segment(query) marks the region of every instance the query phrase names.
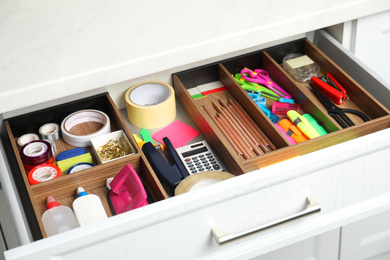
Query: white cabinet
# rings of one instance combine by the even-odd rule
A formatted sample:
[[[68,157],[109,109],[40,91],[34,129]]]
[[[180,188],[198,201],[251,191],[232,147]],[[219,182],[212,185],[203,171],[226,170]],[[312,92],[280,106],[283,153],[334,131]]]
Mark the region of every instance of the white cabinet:
[[[251,172],[204,189],[168,199],[97,223],[34,242],[30,239],[25,215],[12,178],[12,171],[5,161],[3,146],[0,155],[1,182],[6,184],[6,195],[23,245],[4,253],[7,259],[121,259],[125,258],[144,259],[192,259],[197,258],[218,259],[241,258],[270,259],[290,257],[294,258],[337,259],[340,229],[358,221],[390,210],[390,177],[386,172],[390,150],[390,128],[372,134]],[[154,77],[167,79],[173,71],[178,71],[200,63],[206,64],[211,60],[220,60],[222,55],[236,55],[259,47],[263,48],[307,32],[390,8],[388,1],[378,1],[363,10],[364,1],[346,1],[335,7],[324,1],[322,6],[314,5],[300,1],[305,10],[283,9],[286,14],[303,13],[290,19],[285,14],[281,23],[263,16],[245,16],[246,20],[241,23],[249,26],[243,29],[237,24],[234,30],[222,22],[211,27],[221,34],[214,35],[211,30],[199,34],[200,40],[194,39],[192,31],[181,23],[188,19],[184,13],[178,14],[176,23],[168,22],[178,31],[182,30],[184,39],[178,38],[173,49],[164,49],[165,45],[155,45],[152,53],[137,40],[141,52],[133,50],[135,55],[129,51],[127,46],[137,34],[132,34],[131,39],[113,47],[117,51],[116,55],[107,55],[107,63],[95,68],[94,58],[70,68],[68,57],[77,58],[78,50],[71,55],[61,54],[61,49],[65,44],[56,45],[58,38],[51,34],[49,48],[43,48],[39,40],[24,54],[32,64],[23,63],[24,59],[9,54],[7,77],[11,78],[21,69],[16,69],[20,61],[26,70],[38,60],[43,66],[50,58],[64,64],[64,71],[57,71],[53,79],[51,70],[39,75],[32,71],[29,77],[24,77],[14,94],[8,90],[0,97],[8,105],[1,110],[6,116],[23,113],[17,110],[39,103],[34,98],[41,94],[44,101],[48,101],[40,106],[51,106],[59,99],[73,99],[75,94],[88,95],[92,92],[110,91],[120,108],[123,108],[122,92],[129,87],[129,82],[120,83],[127,79],[137,80]],[[356,59],[327,36],[317,32],[314,42],[354,78],[388,107],[390,107],[390,92],[358,63]],[[292,215],[304,209],[307,196],[313,196],[321,207],[321,211],[233,241],[224,245],[217,245],[211,231],[215,227],[226,233],[238,233]],[[102,47],[95,37],[89,37],[87,43],[96,42],[96,46],[83,45],[83,50],[89,49],[92,57]],[[212,20],[205,15],[203,19],[190,18],[201,26]],[[21,96],[23,102],[14,102],[18,93],[24,90],[32,96]],[[78,42],[77,31],[69,36],[71,45]],[[95,17],[84,21],[89,33],[95,36],[94,31],[88,29]],[[49,28],[44,33],[60,30],[66,23]],[[281,6],[275,0],[272,4],[272,10],[279,10]],[[12,34],[15,39],[23,29],[17,27]],[[129,16],[122,10],[118,13],[123,21]],[[121,36],[126,37],[125,27],[118,27]],[[67,20],[65,15],[60,17],[53,16],[49,19]],[[163,16],[158,16],[162,22],[161,30],[167,22]],[[12,13],[15,4],[8,4],[8,13]],[[231,15],[243,16],[233,9],[229,9]],[[10,19],[9,24],[16,26],[18,19]],[[100,35],[106,45],[111,39]],[[255,19],[265,19],[269,24],[260,23]],[[352,4],[356,12],[347,12]],[[31,7],[35,15],[42,11]],[[108,35],[115,39],[115,31]],[[69,70],[75,70],[74,74],[68,75]],[[77,28],[80,24],[71,24]]]
[[[390,224],[389,220],[390,216],[390,211],[385,212],[345,226],[342,229],[341,235],[340,260],[347,260],[351,259],[360,260],[385,260],[390,259]]]

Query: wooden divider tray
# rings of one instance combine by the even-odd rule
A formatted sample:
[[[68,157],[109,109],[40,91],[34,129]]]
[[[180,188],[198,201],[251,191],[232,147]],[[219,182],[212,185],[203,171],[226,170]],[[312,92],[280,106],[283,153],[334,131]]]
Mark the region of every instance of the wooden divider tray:
[[[303,39],[259,51],[174,74],[172,79],[177,97],[209,143],[210,143],[229,171],[236,175],[255,170],[272,164],[356,138],[370,133],[390,127],[390,112],[363,88],[307,39]],[[269,72],[271,78],[293,96],[295,103],[300,105],[300,114],[309,113],[327,130],[328,134],[292,146],[272,122],[234,79],[233,75],[245,67],[252,69],[263,69]],[[328,72],[332,74],[347,91],[350,98],[338,107],[345,108],[351,108],[362,112],[368,116],[370,120],[365,122],[353,114],[348,115],[356,125],[344,129],[330,116],[325,108],[313,93],[308,83],[301,83],[293,79],[282,67],[282,60],[288,53],[298,53],[305,54],[321,67],[319,75],[324,75]],[[205,111],[204,107],[213,113],[217,113],[212,104],[220,99],[226,102],[228,98],[235,99],[274,145],[276,149],[267,153],[247,159],[237,153],[221,130]],[[187,90],[214,81],[219,81],[225,86],[226,90],[195,99],[194,100]],[[271,109],[271,102],[267,99],[267,108]]]
[[[41,216],[46,209],[46,200],[48,196],[53,196],[60,204],[72,207],[72,203],[76,198],[76,188],[83,187],[88,193],[99,195],[108,216],[112,216],[106,197],[108,190],[106,187],[106,179],[115,176],[127,163],[131,164],[139,176],[146,189],[148,190],[155,201],[168,198],[158,179],[151,168],[132,135],[129,129],[108,94],[103,94],[88,98],[56,106],[55,107],[15,117],[4,121],[13,150],[20,170],[18,174],[20,174],[22,178],[34,212],[40,230],[43,236],[46,236],[41,220]],[[67,116],[82,109],[95,109],[106,113],[110,119],[111,125],[111,131],[123,130],[130,141],[136,152],[135,154],[103,164],[98,164],[96,159],[93,154],[90,147],[85,148],[92,154],[95,166],[75,173],[69,174],[62,173],[62,176],[51,180],[33,185],[30,185],[27,177],[28,173],[24,168],[19,153],[17,145],[17,139],[24,134],[29,133],[34,133],[38,134],[39,127],[46,123],[56,123],[60,126],[63,119]],[[55,141],[57,149],[56,155],[61,152],[75,147],[66,144],[61,138]]]

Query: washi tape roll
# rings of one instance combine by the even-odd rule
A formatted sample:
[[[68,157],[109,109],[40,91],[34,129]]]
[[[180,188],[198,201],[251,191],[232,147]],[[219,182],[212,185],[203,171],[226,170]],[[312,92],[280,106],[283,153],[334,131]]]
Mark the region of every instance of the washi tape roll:
[[[39,140],[39,139],[38,135],[37,135],[33,133],[28,133],[26,134],[25,134],[18,138],[17,143],[19,147],[20,148],[26,144],[32,141]]]
[[[135,126],[141,128],[152,129],[166,126],[174,120],[176,116],[176,107],[174,90],[171,86],[165,83],[157,81],[148,81],[133,86],[128,89],[125,95],[125,99],[127,104],[127,113],[129,121]]]
[[[86,169],[90,168],[94,166],[94,164],[90,163],[79,163],[75,165],[74,165],[68,169],[66,174],[70,174]]]
[[[41,139],[47,139],[55,141],[55,140],[59,139],[59,132],[60,128],[59,128],[58,124],[54,123],[49,123],[42,125],[39,129],[39,133],[41,137]]]
[[[47,163],[54,163],[54,161],[50,143],[44,140],[36,140],[28,143],[23,146],[20,150],[20,154],[24,167],[27,171],[29,171],[36,166],[39,165]]]
[[[109,133],[111,130],[110,120],[108,116],[104,112],[96,110],[81,110],[71,114],[64,119],[61,124],[61,129],[63,140],[70,145],[77,147],[87,147],[91,145],[90,139],[105,134]],[[89,122],[95,122],[99,123],[103,126],[96,131],[86,134],[84,133],[79,135],[70,132],[73,127],[80,124]]]
[[[32,185],[50,180],[61,176],[61,172],[59,168],[57,166],[50,164],[45,164],[34,167],[30,172],[29,171],[28,178],[30,185]]]

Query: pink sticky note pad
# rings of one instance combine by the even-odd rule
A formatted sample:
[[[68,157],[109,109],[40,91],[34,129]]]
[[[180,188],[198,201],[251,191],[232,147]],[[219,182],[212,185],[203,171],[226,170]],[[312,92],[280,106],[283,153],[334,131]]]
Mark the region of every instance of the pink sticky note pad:
[[[172,144],[175,149],[182,146],[186,145],[189,141],[196,137],[199,133],[197,130],[191,127],[180,121],[174,121],[174,122],[152,135],[152,138],[161,143],[163,143],[162,139],[165,137],[168,137]]]

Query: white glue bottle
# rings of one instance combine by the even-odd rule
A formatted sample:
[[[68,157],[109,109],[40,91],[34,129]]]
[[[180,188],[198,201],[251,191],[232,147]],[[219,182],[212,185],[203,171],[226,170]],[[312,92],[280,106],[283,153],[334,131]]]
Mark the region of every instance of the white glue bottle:
[[[87,194],[81,186],[77,190],[77,194],[78,194],[77,198],[73,203],[73,209],[80,225],[81,226],[87,225],[108,218],[104,208],[100,199],[97,195],[91,194]]]
[[[71,208],[67,207],[68,206],[60,205],[51,195],[47,199],[47,210],[43,213],[42,218],[42,222],[47,236],[51,236],[60,233],[70,230],[79,226],[78,222]]]

